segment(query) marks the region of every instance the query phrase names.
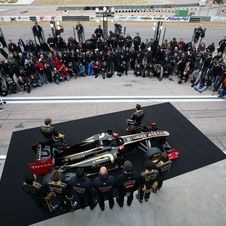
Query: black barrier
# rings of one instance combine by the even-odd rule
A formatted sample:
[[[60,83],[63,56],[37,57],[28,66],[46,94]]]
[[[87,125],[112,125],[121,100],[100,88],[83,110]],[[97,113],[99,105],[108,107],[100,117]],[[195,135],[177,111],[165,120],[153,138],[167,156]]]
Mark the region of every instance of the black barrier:
[[[89,16],[62,16],[62,21],[89,21]]]
[[[193,16],[195,17],[190,17],[190,22],[200,22],[201,21],[201,17],[197,17]]]

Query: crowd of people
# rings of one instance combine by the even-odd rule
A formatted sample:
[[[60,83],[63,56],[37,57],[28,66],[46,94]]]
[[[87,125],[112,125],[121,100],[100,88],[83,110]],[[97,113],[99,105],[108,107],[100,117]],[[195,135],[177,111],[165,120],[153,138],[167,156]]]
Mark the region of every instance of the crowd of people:
[[[153,39],[143,41],[138,32],[135,37],[122,34],[122,27],[117,23],[114,32],[110,31],[108,37],[104,38],[101,26],[95,29],[94,33],[91,38],[84,40],[84,28],[80,23],[75,27],[78,33],[79,41],[70,36],[66,42],[60,35],[55,36],[49,35],[46,42],[41,37],[42,31],[37,24],[35,26],[38,31],[39,37],[36,43],[31,40],[24,41],[20,38],[16,44],[9,40],[8,45],[9,54],[8,59],[0,63],[0,94],[5,95],[22,91],[30,92],[32,88],[41,86],[47,83],[54,83],[58,84],[66,80],[83,76],[103,77],[103,79],[112,77],[114,75],[120,76],[127,75],[130,70],[135,76],[148,77],[155,77],[161,81],[164,77],[173,80],[178,80],[179,84],[190,80],[195,90],[202,92],[209,88],[218,92],[220,97],[224,96],[226,92],[225,65],[223,58],[226,45],[226,39],[219,41],[219,47],[216,52],[214,43],[206,46],[204,41],[198,42],[201,33],[194,36],[195,44],[192,42],[185,43],[183,39],[177,40],[174,38],[170,41],[164,39],[163,43],[158,43]]]

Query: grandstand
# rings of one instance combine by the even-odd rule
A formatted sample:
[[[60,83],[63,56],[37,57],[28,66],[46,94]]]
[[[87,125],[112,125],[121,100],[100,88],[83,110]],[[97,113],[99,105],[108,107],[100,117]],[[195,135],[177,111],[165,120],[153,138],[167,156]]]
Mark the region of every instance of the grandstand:
[[[98,0],[94,2],[93,0],[35,0],[33,3],[33,5],[60,5],[69,6],[67,5],[74,6],[94,6],[92,5],[99,6],[103,5],[107,6],[114,5],[112,6],[133,5],[157,5],[155,6],[164,5],[192,5],[197,4],[198,6],[199,0],[182,0],[184,1],[178,0]]]

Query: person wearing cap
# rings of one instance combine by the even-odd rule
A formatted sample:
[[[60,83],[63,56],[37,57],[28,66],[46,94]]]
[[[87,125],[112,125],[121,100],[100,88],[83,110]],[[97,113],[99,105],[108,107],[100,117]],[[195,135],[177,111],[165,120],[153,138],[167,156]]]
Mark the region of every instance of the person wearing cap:
[[[141,185],[138,190],[138,194],[136,196],[139,202],[143,203],[143,199],[145,199],[145,201],[148,201],[151,191],[156,192],[156,191],[158,184],[158,180],[159,172],[156,168],[155,170],[155,166],[153,162],[149,160],[146,160],[145,163],[145,172],[144,170],[141,174]]]
[[[163,184],[163,181],[168,171],[172,168],[172,164],[173,164],[171,160],[170,161],[166,152],[162,152],[160,158],[160,160],[155,164],[155,168],[159,171],[158,184],[157,188],[159,191],[162,186]]]
[[[44,124],[46,125],[41,126],[40,130],[42,135],[47,139],[47,142],[51,143],[49,144],[61,142],[64,143],[64,139],[65,135],[60,133],[56,130],[52,124],[52,120],[49,118],[48,118],[44,120]]]
[[[88,204],[91,210],[92,210],[95,208],[96,204],[93,200],[93,193],[91,181],[86,175],[83,168],[77,168],[75,174],[76,172],[76,176],[72,177],[68,184],[72,191],[73,192],[76,194],[78,201],[78,207],[83,209],[86,207],[86,203]]]
[[[128,160],[126,160],[123,165],[124,171],[117,179],[118,189],[118,195],[116,199],[117,202],[120,207],[123,207],[124,203],[124,198],[126,195],[127,199],[127,205],[130,206],[133,200],[133,194],[140,184],[140,175],[133,171],[133,167],[132,163]]]
[[[107,168],[103,166],[103,167],[100,168],[99,172],[99,176],[95,178],[93,185],[94,188],[97,193],[98,197],[99,205],[102,211],[104,211],[105,207],[104,201],[106,200],[104,199],[108,200],[110,209],[112,209],[114,205],[113,189],[115,185],[115,181],[114,177],[108,174]]]
[[[145,115],[143,110],[140,104],[137,104],[135,110],[135,111],[131,116],[129,119],[127,119],[128,126],[133,127],[139,126],[142,125],[142,121],[144,117],[144,115]]]

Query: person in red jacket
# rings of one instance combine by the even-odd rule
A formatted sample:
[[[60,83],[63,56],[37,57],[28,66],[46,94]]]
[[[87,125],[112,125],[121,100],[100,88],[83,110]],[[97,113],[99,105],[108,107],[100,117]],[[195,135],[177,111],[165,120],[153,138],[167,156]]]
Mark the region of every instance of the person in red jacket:
[[[68,69],[63,63],[59,71],[62,78],[65,80],[68,79],[66,80],[70,80]]]
[[[40,58],[36,64],[36,69],[37,67],[39,74],[38,72],[39,79],[41,83],[41,84],[48,83],[47,80],[47,78],[44,72],[45,68],[45,65],[41,58]]]
[[[59,57],[54,57],[52,61],[52,63],[57,70],[59,71],[61,69],[62,65],[61,61]]]

